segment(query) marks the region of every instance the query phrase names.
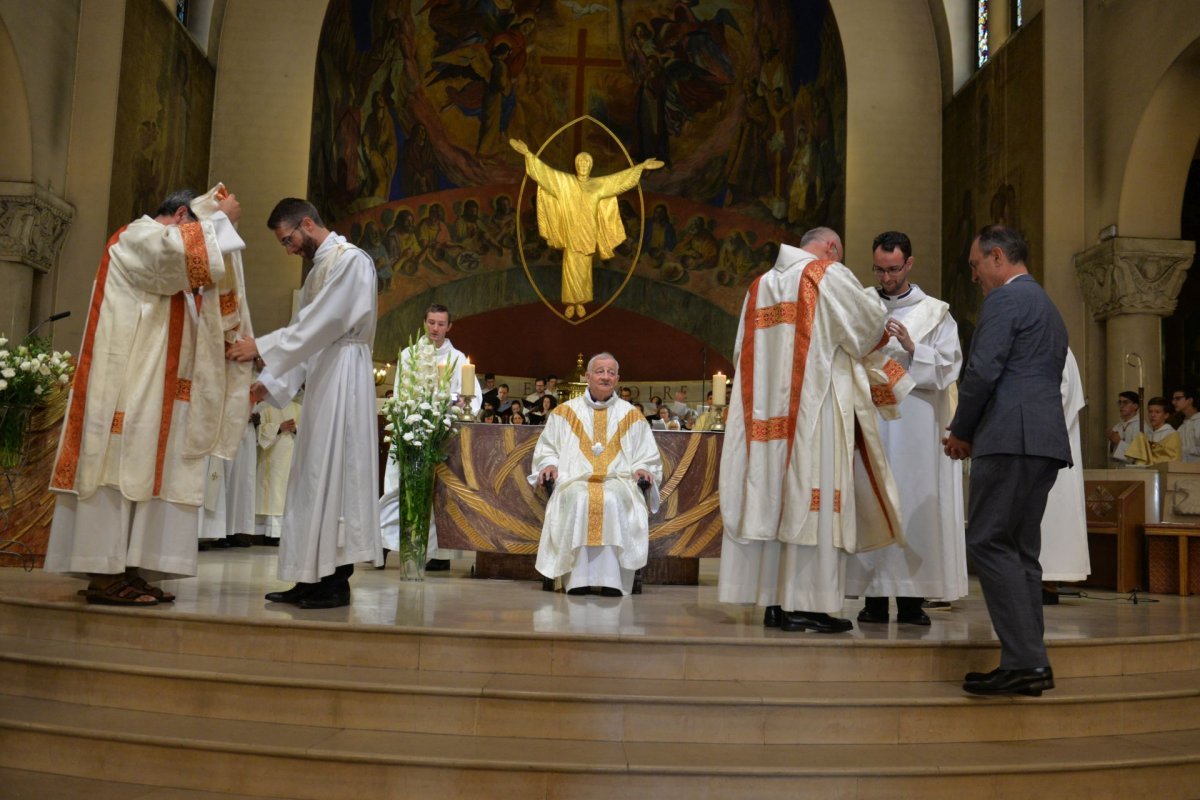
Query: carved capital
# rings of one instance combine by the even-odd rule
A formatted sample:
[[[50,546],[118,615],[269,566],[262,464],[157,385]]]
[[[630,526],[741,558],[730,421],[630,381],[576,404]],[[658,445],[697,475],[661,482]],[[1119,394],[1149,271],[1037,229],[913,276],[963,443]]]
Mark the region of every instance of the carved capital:
[[[0,182],[0,260],[23,264],[45,273],[56,265],[75,210],[65,201],[39,186],[29,183]]]
[[[1167,316],[1174,312],[1178,294],[1195,255],[1195,243],[1191,241],[1116,237],[1074,255],[1075,269],[1088,305],[1095,320],[1101,321],[1120,314],[1147,314]]]

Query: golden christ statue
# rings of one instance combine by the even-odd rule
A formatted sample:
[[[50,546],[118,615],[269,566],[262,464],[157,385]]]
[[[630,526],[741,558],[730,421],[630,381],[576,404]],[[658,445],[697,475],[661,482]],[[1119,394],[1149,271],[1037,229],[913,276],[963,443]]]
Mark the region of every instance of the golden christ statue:
[[[525,157],[527,175],[538,184],[537,205],[538,230],[551,246],[563,250],[562,302],[566,305],[565,317],[585,316],[584,304],[593,301],[592,258],[597,251],[602,259],[612,258],[615,247],[624,241],[626,236],[617,205],[617,196],[637,186],[644,170],[661,168],[665,163],[652,158],[632,167],[610,175],[595,177],[590,175],[594,159],[585,151],[575,157],[576,175],[550,168],[534,154],[522,140],[510,139],[510,146]]]

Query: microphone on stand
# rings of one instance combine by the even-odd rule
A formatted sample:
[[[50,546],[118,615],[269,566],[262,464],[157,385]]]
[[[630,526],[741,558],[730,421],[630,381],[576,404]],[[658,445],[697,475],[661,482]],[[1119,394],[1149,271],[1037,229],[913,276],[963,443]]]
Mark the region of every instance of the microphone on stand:
[[[53,314],[38,324],[26,334],[25,339],[27,340],[42,327],[47,324],[71,316],[70,310]]]

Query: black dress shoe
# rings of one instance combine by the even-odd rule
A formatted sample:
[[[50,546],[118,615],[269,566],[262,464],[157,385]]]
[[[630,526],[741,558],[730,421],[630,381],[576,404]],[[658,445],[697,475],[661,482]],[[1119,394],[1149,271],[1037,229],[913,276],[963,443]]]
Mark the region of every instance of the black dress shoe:
[[[1051,605],[1058,605],[1060,602],[1058,591],[1051,591],[1044,588],[1042,590],[1042,606]]]
[[[569,589],[565,592],[569,595],[575,596],[586,595],[590,593],[591,587],[586,586],[582,586]]]
[[[897,619],[898,623],[921,626],[931,626],[931,621],[929,616],[919,609],[914,612],[908,611],[898,614]]]
[[[329,609],[350,605],[351,595],[349,588],[345,587],[338,590],[315,592],[299,600],[297,606],[302,609]]]
[[[270,592],[265,595],[265,599],[270,602],[296,603],[314,591],[320,585],[317,583],[297,583],[292,588],[285,591]]]
[[[853,630],[853,624],[848,619],[836,618],[824,613],[796,611],[798,612],[784,612],[780,628],[785,631],[811,631],[819,633],[839,633]]]
[[[964,682],[978,682],[990,678],[994,675],[1002,670],[998,668],[986,673],[974,672],[968,672],[964,677]]]
[[[437,571],[448,571],[450,568],[450,559],[431,559],[427,561],[425,568],[426,572]]]
[[[777,628],[781,626],[783,613],[781,606],[775,605],[771,606],[767,606],[764,613],[763,624],[766,627],[772,627]]]
[[[887,612],[879,613],[871,609],[864,607],[857,616],[857,620],[861,623],[865,623],[888,624],[890,617]]]
[[[623,593],[621,590],[613,587],[599,587],[597,591],[598,594],[605,597],[622,597]]]
[[[965,681],[962,687],[964,691],[972,694],[996,696],[1003,695],[1022,694],[1037,697],[1044,691],[1054,688],[1052,669],[1048,666],[1039,668],[1006,670],[999,669],[976,681]]]

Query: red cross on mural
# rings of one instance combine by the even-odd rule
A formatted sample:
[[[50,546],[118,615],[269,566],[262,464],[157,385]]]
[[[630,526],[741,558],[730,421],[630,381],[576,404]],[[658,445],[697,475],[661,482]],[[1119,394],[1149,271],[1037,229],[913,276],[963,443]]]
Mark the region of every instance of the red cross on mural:
[[[566,66],[575,68],[574,117],[585,115],[585,72],[588,67],[619,68],[624,64],[619,59],[587,57],[587,29],[579,29],[577,39],[577,50],[575,56],[547,56],[542,59],[543,64],[551,66]],[[582,147],[582,126],[576,125],[574,129],[574,147],[577,154]]]

